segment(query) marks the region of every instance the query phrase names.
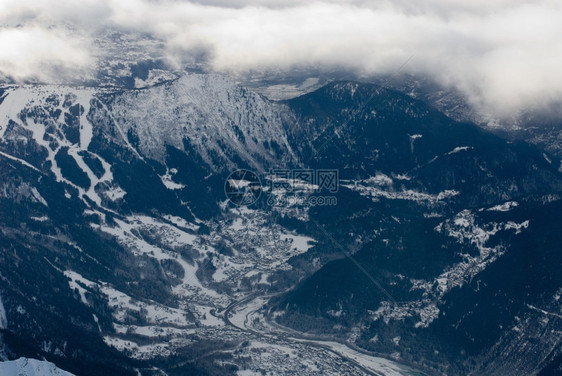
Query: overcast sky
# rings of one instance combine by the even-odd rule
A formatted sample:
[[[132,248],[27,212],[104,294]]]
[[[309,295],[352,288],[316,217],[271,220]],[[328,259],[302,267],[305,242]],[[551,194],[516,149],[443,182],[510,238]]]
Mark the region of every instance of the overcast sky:
[[[274,68],[289,71],[295,67],[343,68],[364,76],[381,73],[393,73],[411,57],[403,72],[429,76],[468,95],[473,104],[499,112],[506,112],[562,100],[562,2],[558,0],[531,1],[515,0],[399,0],[392,1],[326,0],[316,2],[289,0],[212,0],[208,1],[138,0],[100,1],[92,0],[0,0],[0,72],[18,80],[34,77],[47,81],[59,74],[91,69],[106,51],[96,50],[91,40],[103,30],[114,29],[126,32],[148,32],[163,41],[169,62],[181,64],[192,51],[206,51],[215,70],[221,72]]]

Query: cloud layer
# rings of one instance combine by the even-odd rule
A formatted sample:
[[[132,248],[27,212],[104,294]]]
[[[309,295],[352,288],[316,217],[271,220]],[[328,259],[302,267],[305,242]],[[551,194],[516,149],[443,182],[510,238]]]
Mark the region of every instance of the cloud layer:
[[[411,57],[402,71],[431,77],[440,83],[459,90],[468,96],[474,105],[499,114],[562,101],[562,3],[556,0],[531,1],[515,0],[473,0],[367,1],[357,0],[304,2],[293,0],[219,0],[201,1],[153,0],[93,1],[0,0],[0,72],[17,80],[35,78],[47,81],[59,75],[82,69],[91,69],[100,57],[110,52],[94,47],[93,41],[107,30],[116,30],[126,33],[148,33],[163,42],[164,50],[170,61],[180,66],[196,51],[205,51],[213,68],[219,72],[273,69],[290,72],[293,68],[344,69],[364,77],[371,75],[393,73]]]

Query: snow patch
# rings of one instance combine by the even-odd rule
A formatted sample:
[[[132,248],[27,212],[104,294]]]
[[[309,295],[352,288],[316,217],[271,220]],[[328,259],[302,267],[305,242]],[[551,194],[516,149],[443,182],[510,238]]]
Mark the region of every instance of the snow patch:
[[[181,189],[185,187],[185,185],[174,182],[173,179],[172,175],[173,171],[167,170],[166,174],[159,176],[162,182],[165,186],[166,188],[170,190],[174,190]]]
[[[304,253],[314,246],[313,244],[308,244],[311,242],[315,242],[315,240],[309,237],[298,235],[285,234],[281,234],[279,238],[283,241],[287,241],[291,243],[291,249],[300,252]]]
[[[46,216],[36,217],[33,216],[29,218],[31,219],[38,222],[45,222],[49,220],[50,219]]]
[[[106,344],[120,351],[128,352],[132,358],[139,359],[149,359],[158,356],[168,356],[172,353],[169,348],[171,346],[167,343],[159,343],[147,345],[140,345],[130,340],[126,340],[115,337],[108,336],[104,336],[103,339]]]
[[[35,187],[31,187],[31,189],[30,189],[33,196],[36,200],[45,206],[48,207],[48,205],[46,201],[37,190]]]
[[[235,231],[238,231],[243,229],[244,227],[242,218],[236,218],[233,222],[231,226],[229,227]]]
[[[456,147],[451,151],[445,154],[448,155],[449,155],[457,153],[463,151],[465,151],[473,149],[473,147],[469,146],[464,146],[460,147]]]
[[[180,227],[194,231],[198,231],[200,227],[200,226],[194,224],[189,222],[184,219],[183,218],[171,215],[164,215],[163,218],[169,221],[175,225]]]
[[[41,173],[41,171],[34,166],[24,160],[10,155],[6,153],[0,151],[0,155],[1,155],[7,158],[18,162],[24,165],[25,166],[30,168],[37,172]]]
[[[179,248],[187,245],[192,246],[197,246],[198,237],[183,230],[177,227],[148,216],[130,216],[123,220],[115,219],[117,226],[113,227],[103,225],[91,224],[91,226],[116,237],[117,241],[136,255],[144,254],[159,260],[173,260],[182,266],[184,272],[184,276],[181,283],[172,288],[173,293],[179,296],[207,295],[212,298],[220,298],[220,295],[215,291],[203,286],[196,275],[198,268],[197,264],[192,265],[180,257],[177,257],[177,253],[161,248],[146,241],[143,237],[138,235],[138,230],[148,230],[153,233],[165,244],[173,248]],[[195,289],[200,294],[194,294]]]
[[[506,212],[511,210],[519,205],[518,202],[514,201],[510,201],[487,209],[487,211],[493,211]]]
[[[6,312],[3,303],[1,295],[0,297],[0,329],[7,329],[8,324],[7,319]]]
[[[16,360],[0,362],[0,375],[7,376],[73,376],[73,374],[62,370],[56,367],[54,364],[47,361],[41,361],[34,359],[22,358]]]
[[[414,144],[416,140],[421,138],[424,136],[420,134],[415,134],[413,135],[408,135],[409,137],[411,152],[413,155],[414,151]]]
[[[90,305],[86,297],[87,290],[83,286],[79,284],[79,282],[85,285],[93,285],[92,282],[85,279],[79,274],[72,271],[64,271],[64,275],[71,280],[69,282],[69,287],[73,290],[77,290],[80,296],[80,299],[83,304]]]
[[[104,193],[106,197],[115,202],[116,201],[122,199],[127,193],[122,188],[118,187],[114,187],[104,192]]]
[[[353,184],[343,184],[344,187],[358,192],[363,196],[370,198],[374,201],[378,201],[382,198],[393,200],[405,200],[421,202],[426,202],[432,204],[451,198],[460,194],[460,192],[455,190],[447,190],[434,194],[420,192],[409,189],[404,189],[399,191],[392,188],[392,180],[385,175],[378,175],[369,179],[358,181],[354,181]]]
[[[86,290],[77,283],[78,281],[89,288],[98,287],[102,293],[108,297],[108,306],[113,308],[113,315],[115,320],[119,322],[124,322],[127,318],[129,311],[142,315],[147,322],[153,324],[163,324],[188,327],[190,323],[187,319],[185,312],[181,310],[150,302],[139,301],[124,293],[111,287],[106,283],[99,283],[91,281],[72,271],[65,271],[64,274],[72,280],[68,284],[73,288],[78,288],[82,303],[88,304],[85,294]]]

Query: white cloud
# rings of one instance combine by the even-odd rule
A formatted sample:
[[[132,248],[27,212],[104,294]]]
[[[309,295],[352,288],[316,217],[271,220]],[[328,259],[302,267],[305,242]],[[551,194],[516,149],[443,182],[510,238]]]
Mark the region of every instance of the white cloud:
[[[442,83],[461,90],[478,106],[500,113],[562,99],[562,5],[556,0],[531,1],[515,0],[480,0],[366,1],[361,0],[304,2],[293,0],[218,0],[193,2],[168,0],[74,1],[53,2],[37,0],[26,1],[0,0],[0,9],[5,10],[0,17],[0,45],[7,48],[0,49],[0,71],[21,79],[35,75],[46,65],[85,67],[92,62],[92,52],[71,33],[64,35],[49,28],[53,25],[67,25],[92,38],[107,28],[136,32],[148,32],[163,41],[168,55],[172,61],[180,62],[194,50],[208,49],[212,65],[218,71],[244,71],[254,69],[284,69],[289,72],[293,67],[344,68],[363,76],[381,73],[391,73],[412,56],[404,71],[429,76]],[[57,54],[52,51],[61,49],[65,53]]]
[[[48,81],[57,76],[57,82],[67,80],[91,64],[91,56],[86,45],[78,38],[68,35],[68,30],[48,29],[34,26],[30,27],[24,27],[0,29],[0,72],[17,81],[22,80],[30,80]]]

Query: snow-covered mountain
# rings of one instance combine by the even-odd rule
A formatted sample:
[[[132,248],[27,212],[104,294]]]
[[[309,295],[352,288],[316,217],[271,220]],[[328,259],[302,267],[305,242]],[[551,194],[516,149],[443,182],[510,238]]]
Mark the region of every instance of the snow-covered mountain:
[[[145,90],[130,91],[109,100],[110,112],[126,135],[132,132],[138,137],[138,147],[143,154],[151,158],[162,161],[165,156],[165,146],[172,146],[181,150],[185,148],[184,139],[202,157],[204,161],[215,169],[230,170],[242,161],[260,170],[285,160],[291,162],[295,157],[285,136],[284,117],[285,113],[284,108],[234,83],[223,76],[215,75],[186,75],[175,81]],[[276,141],[276,147],[271,146],[272,141]]]
[[[557,366],[556,332],[561,328],[556,315],[559,289],[556,216],[562,185],[557,159],[526,143],[512,143],[469,124],[456,122],[421,101],[375,85],[339,81],[291,101],[273,102],[219,75],[190,74],[141,89],[41,85],[7,86],[0,89],[0,262],[1,332],[7,357],[42,357],[75,374],[254,374],[259,373],[316,375],[363,374],[411,374],[461,371],[466,364],[476,364],[465,373],[499,369],[518,354],[517,345],[530,343],[540,331],[553,330],[534,342],[532,371]],[[530,264],[544,277],[544,285],[520,279],[529,296],[510,289],[499,296],[513,303],[505,313],[478,302],[481,312],[466,303],[493,295],[497,276]],[[229,201],[224,189],[230,173],[238,169],[250,170],[261,180],[261,194],[254,204],[243,208]],[[504,328],[518,328],[519,337],[497,328],[486,337],[471,320],[487,313]],[[337,189],[322,191],[310,173],[323,170],[338,171]],[[542,239],[545,245],[536,249],[542,260],[550,260],[552,267],[523,261],[530,251],[532,239]],[[447,330],[453,317],[460,332]],[[486,338],[473,347],[466,345],[479,336]],[[454,347],[449,339],[455,334],[462,338]]]
[[[58,368],[52,363],[45,361],[41,361],[34,359],[20,358],[16,360],[0,362],[0,374],[6,376],[72,376],[72,374]]]

